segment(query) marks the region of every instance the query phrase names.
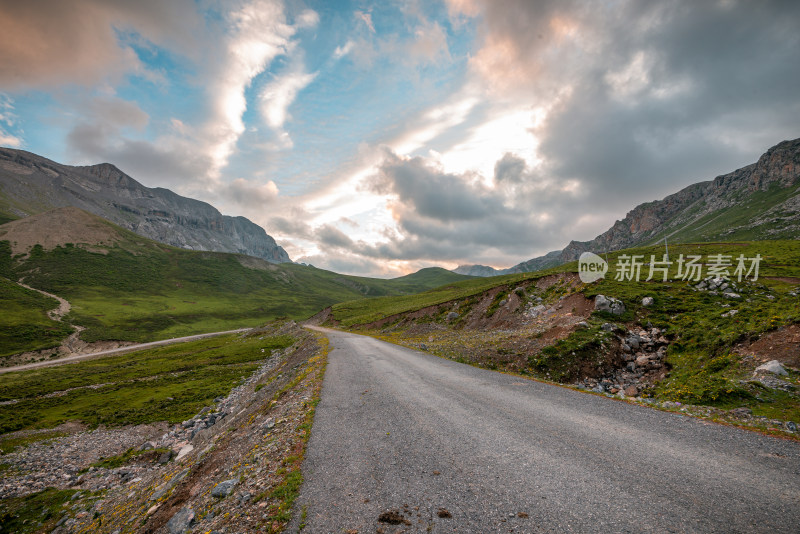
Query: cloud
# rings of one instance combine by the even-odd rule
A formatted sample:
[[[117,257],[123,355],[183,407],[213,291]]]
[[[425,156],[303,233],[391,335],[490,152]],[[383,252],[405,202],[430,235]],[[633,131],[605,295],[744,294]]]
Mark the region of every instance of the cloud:
[[[361,20],[372,33],[376,33],[372,18],[371,13],[358,10],[354,12],[354,16],[359,20]]]
[[[118,32],[134,31],[147,41],[191,57],[200,46],[204,26],[194,3],[190,0],[163,2],[159,0],[144,0],[133,2],[122,0],[110,0],[99,2],[88,0],[76,0],[68,3],[58,0],[44,0],[33,2],[3,2],[0,11],[0,88],[14,91],[32,88],[43,88],[70,83],[82,85],[93,85],[108,79],[116,79],[127,73],[146,74],[144,67],[131,47],[120,41]]]
[[[400,202],[412,207],[417,214],[442,221],[475,219],[484,217],[502,208],[502,202],[472,176],[458,176],[446,173],[420,158],[402,158],[390,152],[379,169],[379,173],[371,186],[376,193],[395,193]]]
[[[541,109],[544,115],[530,128],[541,173],[557,187],[580,187],[587,200],[576,200],[572,209],[592,214],[599,227],[587,226],[576,238],[591,238],[639,202],[660,198],[684,186],[751,163],[770,145],[798,135],[795,118],[800,110],[796,89],[800,81],[800,65],[796,60],[800,39],[792,22],[800,17],[800,4],[776,1],[753,4],[733,2],[691,2],[650,3],[630,0],[606,4],[581,1],[515,0],[504,2],[448,0],[448,8],[454,21],[470,17],[478,25],[479,45],[469,61],[474,79],[482,83],[493,101],[509,100]],[[497,161],[495,173],[498,177],[518,176],[513,160]],[[446,152],[441,158],[448,170],[453,168]],[[449,154],[453,160],[463,159],[457,154]]]
[[[269,126],[276,130],[281,131],[289,116],[288,109],[295,99],[298,93],[314,80],[316,73],[296,72],[291,72],[281,75],[263,88],[260,95],[262,115]]]
[[[262,210],[271,205],[278,198],[279,192],[277,185],[272,181],[264,183],[258,183],[246,180],[242,178],[237,178],[229,183],[220,186],[218,189],[219,194],[240,207],[252,210]]]
[[[351,238],[334,226],[329,224],[324,224],[315,230],[314,234],[319,243],[328,247],[348,249],[352,248],[354,244]]]
[[[446,60],[451,60],[446,31],[437,23],[425,20],[415,28],[414,37],[409,46],[409,51],[411,56],[429,63],[434,63],[441,59]]]
[[[352,40],[348,40],[344,45],[338,46],[334,49],[333,57],[338,60],[347,55],[352,51],[355,46],[355,42]]]
[[[0,145],[9,147],[18,148],[24,145],[23,139],[17,135],[12,134],[8,129],[15,128],[17,123],[17,117],[14,111],[14,102],[10,97],[0,92]]]
[[[445,172],[435,161],[424,158],[399,156],[387,149],[383,160],[375,174],[366,180],[366,186],[373,192],[387,195],[395,227],[384,232],[384,239],[374,243],[355,242],[349,247],[355,254],[376,259],[423,261],[501,260],[510,265],[524,259],[534,250],[551,250],[568,243],[570,232],[581,224],[580,215],[570,209],[581,197],[580,187],[555,184],[532,168],[521,158],[508,154],[498,161],[495,176],[487,178],[470,172],[458,174]]]

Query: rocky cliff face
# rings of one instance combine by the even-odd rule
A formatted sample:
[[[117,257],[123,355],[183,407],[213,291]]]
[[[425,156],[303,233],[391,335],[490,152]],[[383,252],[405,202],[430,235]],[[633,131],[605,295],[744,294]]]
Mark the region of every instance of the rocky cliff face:
[[[599,253],[648,244],[666,238],[671,242],[703,242],[716,240],[727,241],[738,239],[800,239],[800,139],[782,142],[771,148],[755,163],[708,181],[693,184],[659,201],[648,202],[637,206],[605,232],[590,241],[572,241],[563,249],[519,264],[508,269],[498,270],[483,266],[461,266],[455,272],[480,276],[489,276],[537,270],[576,260],[585,250]]]
[[[109,163],[83,167],[65,166],[24,151],[0,148],[0,212],[16,217],[24,217],[59,207],[74,206],[95,214],[143,236],[181,248],[239,253],[262,258],[275,263],[290,262],[289,256],[262,228],[245,218],[225,216],[210,204],[178,195],[165,188],[147,188]]]

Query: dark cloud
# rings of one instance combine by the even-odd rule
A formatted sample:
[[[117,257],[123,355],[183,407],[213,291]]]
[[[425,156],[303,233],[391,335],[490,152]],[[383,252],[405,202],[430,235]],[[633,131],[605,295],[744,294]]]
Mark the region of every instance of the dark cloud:
[[[422,158],[403,159],[393,153],[388,152],[372,185],[374,191],[395,193],[403,203],[410,205],[420,215],[439,220],[467,220],[483,218],[502,209],[502,200],[495,196],[475,179],[444,173],[433,167]]]
[[[387,233],[385,241],[376,244],[354,243],[350,246],[351,252],[374,259],[443,261],[484,260],[501,257],[513,258],[534,250],[550,250],[566,243],[570,232],[581,214],[571,211],[575,194],[569,190],[550,187],[519,158],[508,154],[498,162],[496,175],[491,183],[478,182],[475,175],[448,173],[421,158],[405,158],[388,151],[378,173],[369,183],[373,190],[396,195],[390,206],[399,233]]]
[[[347,249],[353,247],[354,244],[351,238],[340,230],[333,226],[328,224],[325,224],[316,229],[314,233],[317,241],[326,247],[343,248]]]
[[[279,192],[275,183],[271,181],[264,183],[257,183],[239,178],[228,183],[222,184],[218,187],[218,193],[237,207],[243,209],[257,212],[271,205],[277,200]]]
[[[578,180],[593,202],[615,207],[622,214],[638,202],[662,197],[684,186],[751,163],[770,145],[798,135],[800,64],[797,60],[800,38],[795,25],[800,18],[800,3],[784,1],[746,2],[651,2],[633,1],[609,3],[513,0],[506,2],[480,2],[483,45],[472,64],[500,94],[528,95],[548,101],[559,95],[545,122],[535,132],[541,143],[538,150],[548,176],[556,180]],[[505,158],[497,163],[497,177],[512,169]]]
[[[188,144],[177,142],[161,144],[129,139],[121,135],[125,124],[97,117],[87,117],[87,120],[76,125],[67,136],[67,145],[75,155],[75,163],[92,164],[104,162],[111,162],[126,173],[148,186],[179,187],[188,184],[201,188],[208,185],[204,180],[210,161]]]
[[[118,32],[132,32],[147,41],[191,57],[195,55],[204,41],[201,34],[204,25],[192,0],[178,0],[166,2],[159,0],[77,0],[66,2],[59,0],[2,1],[0,11],[0,90],[18,90],[70,83],[90,85],[131,72],[143,74],[143,68],[132,48],[120,42]]]

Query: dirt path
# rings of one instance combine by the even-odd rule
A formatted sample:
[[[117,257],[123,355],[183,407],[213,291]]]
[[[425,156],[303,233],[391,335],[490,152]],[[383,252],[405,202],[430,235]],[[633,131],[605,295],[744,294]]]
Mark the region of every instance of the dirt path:
[[[78,354],[62,358],[49,361],[44,361],[4,368],[0,368],[0,374],[16,371],[22,371],[44,367],[55,366],[72,363],[84,360],[116,354],[177,343],[191,341],[227,334],[244,332],[250,330],[250,328],[240,329],[220,332],[200,334],[189,336],[133,345],[90,353]]]
[[[51,320],[58,321],[60,322],[65,315],[69,313],[71,307],[70,303],[66,300],[53,294],[32,287],[20,282],[15,282],[20,286],[30,290],[35,291],[41,294],[54,299],[59,302],[58,308],[47,312]]]

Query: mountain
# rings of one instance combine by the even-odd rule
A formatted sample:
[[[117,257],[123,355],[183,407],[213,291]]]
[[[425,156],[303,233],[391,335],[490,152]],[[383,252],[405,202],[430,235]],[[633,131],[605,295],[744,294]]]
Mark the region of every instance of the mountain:
[[[56,208],[73,206],[102,217],[138,234],[160,242],[186,249],[238,253],[261,258],[274,263],[291,262],[289,256],[262,228],[244,217],[225,216],[208,203],[181,196],[167,189],[147,188],[109,163],[81,167],[62,165],[29,152],[0,147],[0,223],[37,214]]]
[[[65,206],[0,225],[0,310],[14,310],[14,313],[0,313],[0,356],[40,347],[43,340],[56,345],[64,335],[65,323],[48,319],[47,304],[40,295],[17,285],[17,281],[65,299],[73,306],[65,321],[84,328],[80,335],[81,340],[148,341],[198,333],[253,326],[278,317],[305,318],[332,304],[373,296],[410,295],[442,285],[470,279],[439,268],[432,268],[394,279],[376,279],[344,275],[294,263],[277,264],[247,255],[181,249],[148,239],[78,208]]]
[[[708,181],[693,184],[661,200],[641,204],[629,212],[624,219],[616,221],[610,229],[590,241],[571,241],[566,248],[521,263],[508,269],[498,270],[486,266],[474,265],[460,266],[452,272],[477,276],[491,276],[538,270],[577,260],[583,251],[606,252],[655,243],[666,239],[670,243],[707,242],[716,241],[800,239],[800,139],[781,142],[771,148],[755,163]]]

